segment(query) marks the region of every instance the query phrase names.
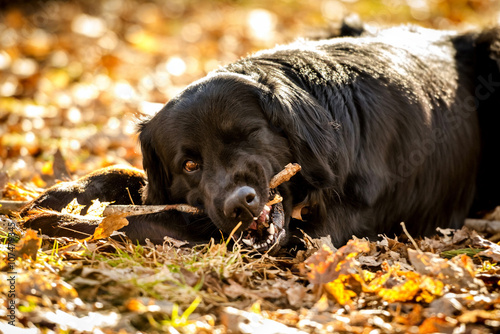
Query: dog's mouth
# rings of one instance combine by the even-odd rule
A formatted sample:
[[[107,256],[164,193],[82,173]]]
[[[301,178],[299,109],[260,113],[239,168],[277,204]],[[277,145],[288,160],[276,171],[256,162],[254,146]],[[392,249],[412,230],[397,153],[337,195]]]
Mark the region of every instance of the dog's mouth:
[[[249,227],[242,233],[241,240],[244,244],[260,252],[267,252],[271,250],[273,253],[279,250],[281,242],[286,237],[285,220],[285,213],[283,208],[282,199],[280,195],[276,189],[271,189],[269,201],[264,207],[261,213],[256,218],[255,216]]]

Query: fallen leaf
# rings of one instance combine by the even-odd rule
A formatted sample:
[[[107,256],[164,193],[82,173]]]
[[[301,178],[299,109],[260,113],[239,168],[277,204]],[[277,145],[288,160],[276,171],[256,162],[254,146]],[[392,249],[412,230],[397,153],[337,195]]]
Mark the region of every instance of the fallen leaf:
[[[420,253],[414,250],[410,249],[408,250],[409,258],[411,263],[419,274],[429,275],[437,278],[448,284],[454,285],[458,288],[466,286],[470,288],[477,288],[482,282],[474,279],[475,273],[471,258],[464,254],[455,257],[450,260],[441,258],[440,259],[439,255],[427,252]]]
[[[325,245],[305,261],[306,265],[308,265],[310,269],[307,275],[310,282],[314,284],[324,284],[333,281],[343,274],[348,274],[356,272],[353,268],[358,264],[355,258],[359,253],[366,252],[370,250],[368,242],[360,239],[355,239],[349,241],[346,245],[340,248],[334,253],[329,247]]]
[[[457,320],[461,323],[473,323],[473,324],[485,322],[483,321],[488,320],[493,320],[500,321],[500,310],[494,310],[490,311],[478,309],[477,310],[473,310],[464,312],[463,314],[457,317]]]
[[[434,279],[428,276],[409,271],[401,271],[398,265],[390,266],[385,262],[382,267],[384,271],[379,273],[375,278],[363,286],[363,291],[375,293],[383,299],[391,303],[396,302],[418,301],[423,301],[427,303],[431,302],[435,297],[443,294],[444,284],[439,280]]]
[[[96,229],[93,234],[92,239],[99,239],[106,238],[112,235],[116,231],[117,231],[123,227],[128,225],[128,221],[125,217],[129,214],[125,213],[120,213],[122,214],[117,214],[105,217]]]
[[[77,198],[74,198],[71,202],[66,205],[66,207],[61,210],[61,213],[65,214],[69,214],[80,215],[85,205],[83,205],[79,204]]]
[[[87,210],[86,216],[99,217],[103,217],[104,209],[112,203],[110,202],[100,202],[99,199],[96,199],[92,200],[92,203]]]
[[[38,236],[36,231],[29,229],[27,229],[23,237],[20,239],[16,245],[17,256],[26,259],[30,258],[36,261],[38,249],[40,248],[42,240]]]
[[[222,310],[221,317],[221,322],[227,329],[231,333],[251,334],[255,333],[278,334],[301,334],[306,332],[285,325],[273,320],[267,319],[261,315],[255,313],[239,310],[233,307],[226,307]]]
[[[436,316],[425,319],[423,323],[418,327],[419,333],[452,333],[457,325],[457,321],[451,318],[447,318]]]
[[[341,275],[340,277],[332,281],[325,284],[324,285],[325,290],[331,294],[336,300],[339,304],[343,305],[347,305],[352,303],[352,299],[357,296],[356,292],[348,288],[347,281],[351,278],[347,275]]]
[[[291,306],[296,307],[301,306],[305,297],[307,292],[307,288],[299,284],[294,284],[294,285],[286,290],[287,299]]]
[[[489,220],[500,220],[500,206],[498,206],[491,212],[487,213],[484,217],[484,219]]]
[[[500,262],[500,245],[494,243],[476,234],[473,239],[475,245],[481,247],[487,248],[487,249],[479,253],[478,254],[478,255],[488,257],[492,259],[496,262]]]

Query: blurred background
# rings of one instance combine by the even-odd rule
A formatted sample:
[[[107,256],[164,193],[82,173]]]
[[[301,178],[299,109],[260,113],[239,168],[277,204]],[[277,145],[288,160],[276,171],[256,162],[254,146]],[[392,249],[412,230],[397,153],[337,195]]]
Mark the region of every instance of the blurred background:
[[[292,41],[298,37],[314,35],[329,27],[337,27],[345,16],[355,13],[367,24],[382,26],[411,23],[432,28],[466,30],[495,25],[500,21],[499,0],[306,0],[253,1],[239,0],[186,0],[18,1],[0,1],[0,192],[10,182],[22,183],[25,187],[43,188],[64,177],[82,175],[98,168],[118,163],[126,163],[141,168],[141,158],[135,133],[137,120],[144,114],[154,113],[170,98],[187,84],[203,76],[211,70],[257,50]]]

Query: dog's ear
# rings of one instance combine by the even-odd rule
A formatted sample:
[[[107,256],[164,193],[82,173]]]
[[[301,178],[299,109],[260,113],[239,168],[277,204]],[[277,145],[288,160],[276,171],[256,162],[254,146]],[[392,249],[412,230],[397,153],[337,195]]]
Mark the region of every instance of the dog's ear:
[[[165,204],[169,203],[169,192],[170,184],[169,177],[166,170],[164,170],[162,162],[153,144],[153,130],[151,125],[147,125],[152,121],[144,121],[139,126],[139,137],[143,160],[143,167],[147,176],[147,183],[143,190],[142,196],[144,204]]]
[[[261,105],[275,131],[285,136],[289,141],[293,155],[302,167],[301,173],[308,182],[318,188],[336,187],[344,181],[348,167],[347,151],[345,147],[345,141],[341,139],[340,126],[326,110],[313,98],[291,80],[281,77],[279,81],[275,80],[270,84],[266,83],[266,88],[262,89]]]

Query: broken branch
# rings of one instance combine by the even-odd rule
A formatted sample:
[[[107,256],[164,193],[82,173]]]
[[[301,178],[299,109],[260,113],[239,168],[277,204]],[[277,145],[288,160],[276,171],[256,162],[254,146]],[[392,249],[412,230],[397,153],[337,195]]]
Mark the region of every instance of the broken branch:
[[[108,216],[125,213],[132,215],[149,214],[172,210],[193,214],[197,214],[201,213],[201,210],[195,207],[185,204],[175,204],[171,205],[111,205],[106,208],[103,213],[103,216]]]
[[[120,214],[127,214],[131,215],[148,214],[171,210],[193,214],[198,214],[202,212],[200,209],[186,204],[173,204],[171,205],[111,205],[107,206],[103,213],[104,217]],[[301,170],[301,166],[296,163],[289,163],[285,168],[274,176],[271,180],[269,186],[272,189],[287,181],[299,171]],[[7,214],[18,211],[30,202],[18,201],[0,201],[0,214]],[[276,196],[268,205],[274,204],[282,200],[281,196]]]
[[[301,166],[299,164],[295,163],[290,163],[285,166],[285,168],[274,176],[272,178],[269,185],[270,188],[273,189],[277,187],[281,184],[287,181],[298,172],[301,170]]]
[[[4,214],[5,215],[18,211],[24,206],[30,202],[26,201],[15,201],[1,200],[0,203],[0,214]]]

